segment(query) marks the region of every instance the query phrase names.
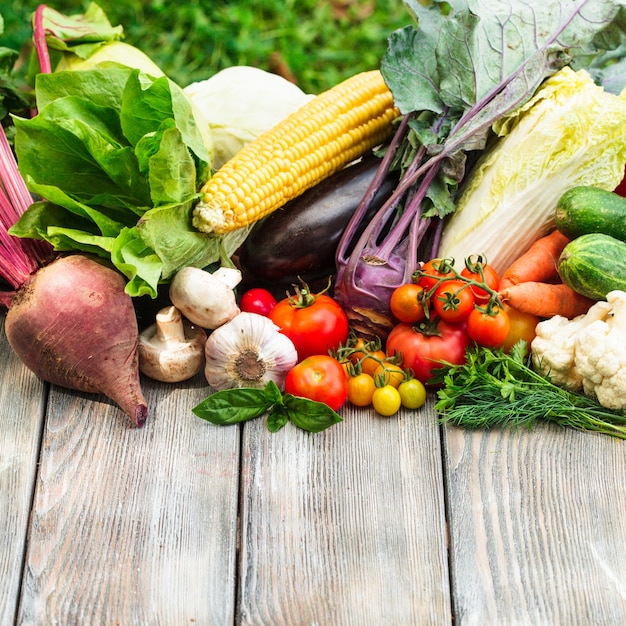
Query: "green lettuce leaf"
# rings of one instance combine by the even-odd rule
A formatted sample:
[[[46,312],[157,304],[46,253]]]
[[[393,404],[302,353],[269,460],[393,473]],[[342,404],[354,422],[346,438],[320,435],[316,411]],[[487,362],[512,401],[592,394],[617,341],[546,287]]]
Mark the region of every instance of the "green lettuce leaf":
[[[32,204],[11,230],[13,235],[46,240],[57,250],[89,253],[108,259],[128,279],[127,292],[134,296],[149,294],[154,299],[161,283],[168,282],[177,270],[188,265],[203,267],[227,261],[248,233],[243,229],[219,239],[201,234],[191,227],[191,213],[200,188],[209,175],[210,159],[203,137],[195,122],[193,108],[181,88],[164,76],[154,78],[139,70],[113,64],[76,72],[67,71],[38,76],[36,85],[39,114],[31,119],[15,118],[16,134],[15,146],[20,170],[31,192],[46,200]]]
[[[40,110],[37,116],[27,120],[14,118],[16,128],[15,147],[20,170],[27,183],[57,187],[77,201],[94,206],[102,204],[118,208],[137,207],[137,211],[128,210],[128,219],[133,220],[136,214],[142,214],[151,204],[148,183],[139,170],[132,146],[124,138],[116,111],[80,97],[71,95],[54,100]],[[32,192],[39,193],[39,189],[31,188]]]
[[[111,65],[104,68],[98,67],[88,71],[77,71],[47,74],[38,74],[36,78],[36,100],[37,108],[41,111],[52,101],[69,96],[78,96],[90,102],[119,111],[122,103],[123,91],[132,70],[128,67]],[[103,85],[106,81],[110,88],[103,92]]]

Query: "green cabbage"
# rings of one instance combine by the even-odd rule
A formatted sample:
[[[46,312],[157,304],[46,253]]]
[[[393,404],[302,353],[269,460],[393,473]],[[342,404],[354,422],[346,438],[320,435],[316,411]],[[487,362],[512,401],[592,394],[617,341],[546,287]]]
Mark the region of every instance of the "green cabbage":
[[[493,147],[487,149],[466,181],[455,210],[444,230],[438,256],[455,258],[459,262],[471,255],[484,254],[492,265],[501,272],[539,237],[553,228],[556,204],[562,193],[575,186],[584,185],[613,190],[622,179],[626,160],[626,88],[618,97],[595,84],[586,70],[573,71],[570,67],[565,67],[549,78],[527,103],[494,124],[493,129],[499,138]]]
[[[191,102],[200,125],[202,117],[209,129],[213,144],[213,168],[218,169],[248,143],[277,124],[294,111],[314,97],[306,94],[294,84],[275,74],[251,66],[234,66],[222,70],[206,80],[193,83],[184,88],[184,92]]]

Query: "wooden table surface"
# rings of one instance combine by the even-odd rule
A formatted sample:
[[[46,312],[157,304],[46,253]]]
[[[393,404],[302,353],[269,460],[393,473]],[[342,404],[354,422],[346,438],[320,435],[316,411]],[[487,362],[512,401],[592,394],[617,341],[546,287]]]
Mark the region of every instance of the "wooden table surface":
[[[197,418],[190,410],[209,393],[202,376],[177,386],[142,381],[151,412],[144,429],[130,429],[123,413],[103,397],[68,391],[42,383],[17,360],[1,333],[0,346],[0,625],[9,625],[281,625],[296,626],[559,625],[626,625],[626,443],[603,436],[543,426],[534,431],[470,432],[438,424],[431,402],[420,410],[382,419],[369,410],[341,410],[346,421],[316,435],[290,425],[271,435],[263,418],[237,426],[217,427]]]

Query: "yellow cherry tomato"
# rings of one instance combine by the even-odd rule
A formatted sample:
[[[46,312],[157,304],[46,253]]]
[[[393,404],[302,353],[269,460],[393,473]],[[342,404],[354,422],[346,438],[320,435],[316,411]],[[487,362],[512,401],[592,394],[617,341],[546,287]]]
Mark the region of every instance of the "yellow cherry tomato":
[[[416,409],[421,407],[425,403],[427,394],[424,384],[416,379],[412,378],[401,383],[398,388],[401,399],[402,406],[409,409]]]
[[[385,386],[375,388],[372,398],[372,404],[375,410],[379,415],[387,417],[391,416],[398,412],[401,406],[401,398],[398,389],[390,385],[383,385]]]

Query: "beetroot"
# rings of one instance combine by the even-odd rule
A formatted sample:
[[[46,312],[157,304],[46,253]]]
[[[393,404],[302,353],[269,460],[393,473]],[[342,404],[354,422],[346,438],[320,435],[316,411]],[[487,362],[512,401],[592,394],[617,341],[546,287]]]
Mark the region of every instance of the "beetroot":
[[[5,324],[6,337],[17,356],[37,375],[47,381],[60,386],[87,392],[102,393],[118,403],[128,414],[136,426],[143,426],[147,416],[147,406],[139,384],[137,347],[138,341],[138,328],[132,300],[124,291],[125,281],[118,272],[82,255],[72,255],[60,258],[37,271],[16,293],[11,301]]]

